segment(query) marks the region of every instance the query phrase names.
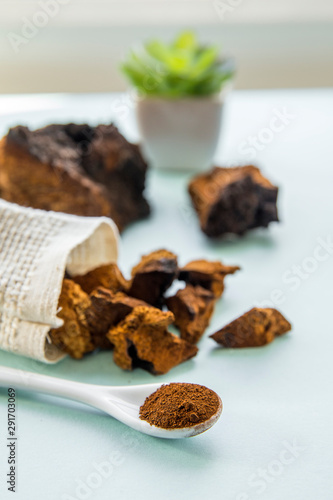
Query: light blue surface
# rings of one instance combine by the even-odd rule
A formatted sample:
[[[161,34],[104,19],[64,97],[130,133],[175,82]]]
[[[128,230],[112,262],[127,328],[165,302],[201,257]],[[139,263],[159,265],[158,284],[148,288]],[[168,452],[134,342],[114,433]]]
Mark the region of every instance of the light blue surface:
[[[66,359],[55,366],[49,366],[0,351],[0,364],[85,382],[119,385],[156,382],[187,381],[207,385],[220,394],[224,403],[224,411],[219,422],[205,434],[191,439],[172,442],[141,435],[99,412],[71,402],[19,392],[17,399],[18,446],[17,494],[6,492],[6,391],[0,389],[0,498],[63,500],[86,498],[93,499],[179,500],[185,498],[221,500],[313,500],[331,500],[333,492],[332,470],[332,319],[332,292],[333,246],[328,253],[323,249],[322,240],[333,239],[332,217],[333,213],[332,188],[333,90],[288,91],[236,92],[230,97],[225,118],[223,138],[216,158],[219,163],[245,163],[251,159],[242,153],[247,136],[267,138],[271,135],[261,131],[269,126],[276,112],[284,109],[293,117],[267,144],[259,143],[261,149],[251,161],[260,166],[270,179],[280,185],[279,204],[281,223],[272,225],[269,230],[253,231],[243,238],[217,242],[209,242],[200,231],[186,194],[187,175],[150,171],[148,182],[148,195],[153,211],[151,218],[130,227],[123,233],[119,265],[127,274],[142,254],[161,247],[166,247],[178,253],[181,265],[194,258],[222,259],[224,263],[241,265],[242,271],[227,278],[225,292],[205,336],[199,344],[200,350],[196,358],[157,378],[139,369],[127,374],[114,365],[111,352],[88,356],[82,361]],[[123,131],[132,139],[137,138],[131,106],[128,113],[123,96],[65,96],[0,97],[0,133],[4,134],[10,124],[25,123],[36,126],[56,121],[85,120],[95,123],[116,117]],[[254,305],[262,304],[279,296],[277,306],[293,324],[293,331],[265,348],[234,350],[218,349],[208,335]],[[302,278],[295,279],[294,266],[301,266]],[[107,461],[104,472],[104,477],[98,465]]]

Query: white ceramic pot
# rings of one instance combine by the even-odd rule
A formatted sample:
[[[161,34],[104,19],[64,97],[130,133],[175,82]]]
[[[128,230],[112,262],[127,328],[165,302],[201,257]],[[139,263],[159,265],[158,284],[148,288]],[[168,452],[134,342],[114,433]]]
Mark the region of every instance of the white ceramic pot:
[[[212,166],[212,161],[216,148],[220,131],[223,106],[223,95],[215,95],[211,97],[193,97],[175,99],[157,98],[143,98],[137,102],[137,116],[142,142],[144,154],[154,167],[166,169],[202,171]]]

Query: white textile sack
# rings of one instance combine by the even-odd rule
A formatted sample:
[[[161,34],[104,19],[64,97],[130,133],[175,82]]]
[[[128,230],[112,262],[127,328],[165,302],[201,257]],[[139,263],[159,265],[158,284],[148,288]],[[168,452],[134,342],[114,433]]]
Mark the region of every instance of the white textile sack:
[[[72,275],[83,274],[99,266],[118,261],[118,231],[113,221],[105,217],[83,217],[22,207],[0,199],[0,348],[15,353],[48,363],[54,363],[63,358],[64,354],[48,340],[48,330],[61,326],[63,321],[57,317],[58,302],[65,271]]]

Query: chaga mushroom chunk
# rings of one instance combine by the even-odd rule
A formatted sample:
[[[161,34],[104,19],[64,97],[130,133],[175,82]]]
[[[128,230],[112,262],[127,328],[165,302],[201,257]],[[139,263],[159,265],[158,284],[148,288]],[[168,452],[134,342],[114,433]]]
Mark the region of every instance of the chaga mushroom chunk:
[[[155,308],[141,306],[136,308],[117,325],[109,330],[107,337],[114,346],[114,360],[117,365],[126,370],[130,370],[136,367],[140,367],[154,374],[165,374],[173,367],[195,356],[198,350],[197,347],[176,336],[167,330],[168,326],[174,321],[174,315],[170,312],[164,312]]]
[[[209,237],[218,237],[228,233],[240,235],[250,229],[258,227],[267,227],[270,222],[278,221],[277,206],[276,207],[278,188],[262,175],[257,167],[248,164],[248,166],[229,168],[215,167],[208,173],[196,176],[189,184],[189,191],[193,205],[198,215],[202,231]]]
[[[64,321],[63,325],[56,329],[52,329],[49,333],[52,343],[64,352],[68,353],[72,357],[78,359],[82,358],[84,354],[92,351],[95,347],[91,337],[86,317],[87,311],[90,306],[90,300],[88,295],[81,289],[79,285],[68,279],[64,279],[62,289],[58,303],[60,310],[56,315]]]
[[[153,252],[142,257],[141,261],[132,270],[132,281],[128,293],[129,295],[142,300],[156,307],[161,308],[164,301],[163,294],[171,285],[178,273],[177,256],[171,252],[162,249]]]
[[[87,175],[100,185],[104,186],[109,196],[113,209],[110,215],[121,230],[130,223],[148,216],[150,212],[150,208],[143,194],[145,187],[146,170],[148,166],[142,156],[138,145],[129,143],[113,124],[109,125],[102,124],[91,128],[91,133],[82,138],[78,138],[82,153],[81,164]],[[76,136],[75,123],[74,128],[69,132]]]
[[[280,312],[272,308],[253,308],[220,330],[210,336],[218,343],[226,347],[237,348],[262,346],[271,342],[278,336],[280,336],[291,330],[291,325]]]
[[[110,343],[106,337],[106,334],[111,327],[114,326],[126,317],[135,307],[142,306],[152,307],[144,302],[129,296],[122,292],[113,293],[113,292],[100,286],[90,294],[91,306],[87,313],[87,318],[88,324],[94,338],[97,337],[105,338],[106,342],[110,344]]]
[[[147,216],[150,210],[144,195],[145,181],[147,166],[137,145],[131,144],[122,136],[114,125],[100,125],[93,127],[86,124],[53,124],[34,131],[22,126],[13,127],[0,142],[0,196],[8,201],[25,206],[86,216],[107,216],[112,218],[121,230],[130,223]]]
[[[114,292],[126,290],[127,286],[127,282],[123,276],[116,263],[101,266],[85,274],[72,277],[70,278],[79,285],[85,292],[89,294],[99,287],[103,287],[110,290]]]
[[[226,266],[218,261],[196,260],[189,263],[179,270],[179,279],[194,286],[198,285],[212,292],[215,298],[219,298],[222,294],[224,290],[224,279],[226,275],[234,273],[241,268],[237,266]]]
[[[173,313],[175,317],[175,324],[179,329],[181,334],[181,338],[193,344],[197,343],[203,334],[209,323],[214,310],[215,300],[213,293],[199,286],[194,287],[188,284],[184,289],[179,290],[175,295],[166,299],[167,306]]]

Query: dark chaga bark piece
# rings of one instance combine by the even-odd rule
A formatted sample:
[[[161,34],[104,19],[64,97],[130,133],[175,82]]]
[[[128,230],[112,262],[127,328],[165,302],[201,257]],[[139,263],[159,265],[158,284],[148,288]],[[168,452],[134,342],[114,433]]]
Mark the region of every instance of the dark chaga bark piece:
[[[208,173],[196,176],[189,184],[189,192],[195,209],[198,214],[202,231],[209,237],[218,237],[228,233],[241,235],[250,229],[260,227],[267,227],[270,222],[278,221],[277,206],[276,207],[278,188],[262,175],[259,169],[254,166],[249,166],[229,168],[215,167]]]
[[[218,343],[226,347],[237,348],[262,346],[273,341],[276,336],[280,336],[291,330],[291,325],[280,312],[272,308],[253,308],[220,330],[210,336]]]
[[[143,256],[140,262],[132,270],[132,281],[128,291],[129,295],[142,300],[156,307],[161,308],[164,301],[163,294],[171,285],[173,281],[177,276],[178,272],[177,256],[171,252],[164,250],[157,250],[147,255]]]
[[[99,287],[90,294],[91,307],[88,310],[86,315],[88,324],[94,338],[97,336],[106,339],[108,341],[105,336],[108,330],[124,319],[135,307],[141,306],[152,307],[140,300],[130,297],[124,293],[120,292],[114,293],[111,291],[102,287]]]
[[[123,276],[117,264],[113,263],[99,267],[83,275],[72,276],[71,279],[80,285],[85,292],[89,294],[95,290],[96,288],[101,287],[111,290],[112,292],[125,291],[129,285]]]
[[[108,193],[112,206],[116,207],[117,211],[117,222],[120,227],[124,227],[131,222],[145,217],[149,214],[150,210],[149,206],[142,194],[145,188],[145,180],[147,165],[144,160],[137,145],[129,143],[119,132],[113,125],[98,125],[93,131],[93,136],[85,153],[82,157],[82,165],[84,169],[91,178],[105,187]]]
[[[114,346],[114,360],[117,365],[126,370],[130,370],[136,367],[140,367],[154,374],[165,374],[173,367],[191,358],[197,354],[198,348],[173,334],[167,330],[168,326],[174,321],[174,315],[170,312],[164,312],[154,307],[135,307],[132,312],[124,318],[125,319],[109,330],[107,337]]]
[[[109,215],[112,208],[103,185],[99,186],[87,177],[79,165],[77,147],[63,131],[52,129],[52,134],[42,133],[41,131],[31,132],[25,127],[19,126],[9,130],[9,134],[0,141],[0,195],[7,201],[30,207],[89,216]]]
[[[201,259],[189,262],[187,265],[179,269],[179,274],[178,279],[195,286],[198,285],[212,292],[215,298],[220,298],[224,290],[224,279],[226,275],[234,273],[241,268],[238,266],[226,266],[219,261],[209,261]]]
[[[181,334],[181,338],[193,344],[198,343],[209,323],[214,310],[215,302],[215,298],[213,293],[199,286],[194,287],[188,284],[184,289],[179,290],[175,295],[166,299],[166,304],[168,308],[175,315],[175,324],[179,329]]]
[[[20,126],[10,129],[7,135],[0,142],[0,196],[8,201],[25,206],[86,216],[110,216],[121,230],[128,224],[149,214],[149,206],[143,195],[147,165],[144,161],[137,146],[128,142],[113,125],[100,125],[96,127],[85,125],[70,124],[62,125],[51,125],[31,132],[27,127]]]

